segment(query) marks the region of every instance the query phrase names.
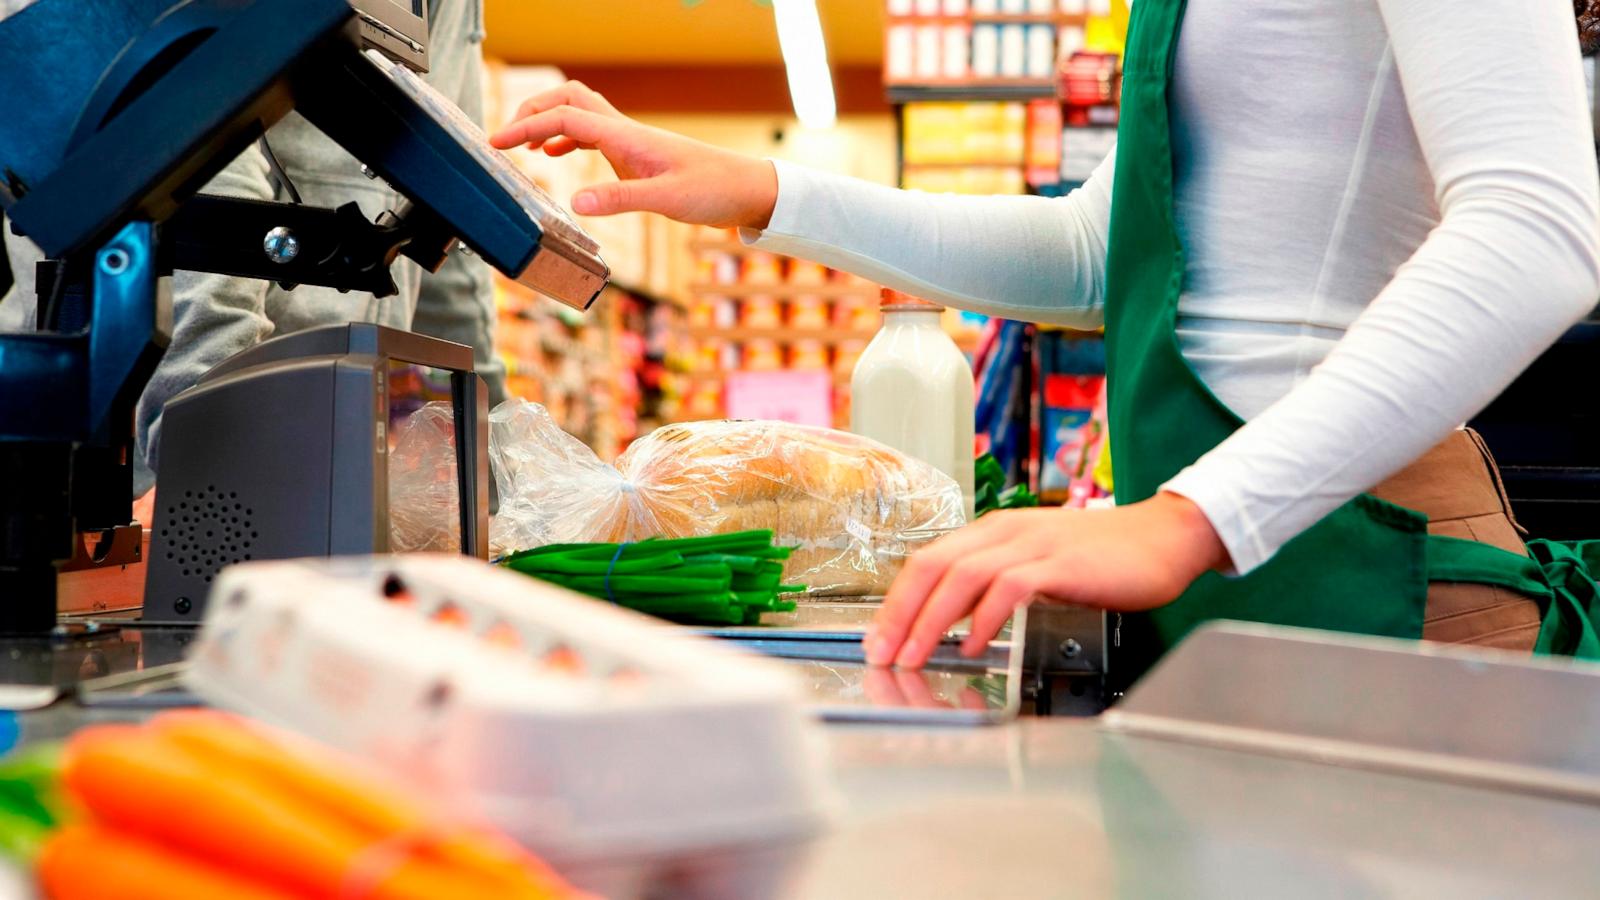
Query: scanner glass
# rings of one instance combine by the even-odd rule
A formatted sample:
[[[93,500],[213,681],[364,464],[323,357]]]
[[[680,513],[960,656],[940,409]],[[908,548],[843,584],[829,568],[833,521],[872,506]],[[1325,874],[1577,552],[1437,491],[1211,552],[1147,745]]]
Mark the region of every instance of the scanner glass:
[[[464,552],[460,524],[460,492],[456,476],[455,418],[452,397],[452,371],[390,358],[387,362],[387,458],[391,550],[409,552]]]

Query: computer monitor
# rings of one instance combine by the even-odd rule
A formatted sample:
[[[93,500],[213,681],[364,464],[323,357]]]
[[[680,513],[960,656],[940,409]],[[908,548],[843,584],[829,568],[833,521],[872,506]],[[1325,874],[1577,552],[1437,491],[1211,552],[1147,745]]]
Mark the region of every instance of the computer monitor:
[[[277,338],[240,353],[208,373],[199,384],[167,403],[163,418],[144,620],[160,624],[199,623],[214,576],[226,565],[247,560],[371,554],[403,550],[432,550],[487,557],[489,493],[486,390],[474,371],[471,348],[367,323],[322,328]],[[417,461],[415,453],[396,454],[396,443],[405,441],[413,415],[424,417],[410,436],[432,448],[428,471],[396,471],[396,460]],[[454,455],[454,472],[435,463]]]

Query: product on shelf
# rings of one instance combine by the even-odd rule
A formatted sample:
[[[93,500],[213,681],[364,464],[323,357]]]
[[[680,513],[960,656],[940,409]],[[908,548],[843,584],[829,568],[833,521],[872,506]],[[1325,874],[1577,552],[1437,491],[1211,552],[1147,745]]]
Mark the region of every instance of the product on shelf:
[[[778,329],[782,323],[781,304],[775,296],[759,295],[747,298],[742,305],[740,323],[743,327],[753,329]]]
[[[784,357],[780,345],[775,341],[768,339],[758,339],[745,342],[742,366],[745,371],[771,371],[784,369]]]
[[[787,280],[790,285],[820,285],[828,282],[828,269],[820,263],[797,259],[793,259],[790,264]]]
[[[801,295],[789,302],[788,309],[787,324],[790,329],[797,331],[820,330],[828,327],[830,315],[827,301],[817,296]]]
[[[704,373],[708,373],[721,371],[724,367],[727,351],[730,345],[725,341],[715,338],[707,338],[698,342],[695,346],[695,353],[693,357],[692,371]]]
[[[1120,63],[1116,54],[1079,51],[1062,58],[1060,73],[1063,99],[1068,106],[1083,108],[1108,105],[1116,103],[1120,89]]]
[[[827,370],[829,366],[829,353],[825,344],[817,340],[801,340],[791,344],[788,368],[796,370]]]
[[[723,404],[723,386],[718,380],[697,384],[687,396],[683,411],[685,419],[695,420],[718,417],[722,414]]]
[[[716,299],[711,297],[698,297],[688,303],[686,310],[686,320],[689,327],[694,328],[709,328],[713,326],[715,319]]]
[[[876,302],[865,298],[848,298],[835,303],[833,313],[833,326],[841,331],[860,332],[870,332],[876,329],[878,325],[879,315]]]
[[[752,252],[745,257],[742,273],[742,282],[748,284],[778,284],[783,282],[783,270],[782,259],[774,254],[763,252]]]
[[[1040,433],[1042,444],[1040,456],[1039,495],[1045,502],[1082,507],[1086,501],[1102,494],[1094,483],[1094,467],[1102,449],[1105,432],[1105,376],[1099,375],[1046,374],[1044,380],[1041,401],[1042,419]]]
[[[1052,100],[1030,101],[1027,110],[1027,126],[1026,179],[1031,186],[1037,187],[1058,182],[1061,176],[1063,133],[1063,122],[1060,104]]]
[[[1026,109],[1023,103],[972,101],[968,102],[920,102],[905,104],[903,154],[906,165],[928,164],[933,165],[974,163],[995,165],[1022,163],[1026,144]]]
[[[837,345],[835,355],[833,369],[836,375],[849,378],[853,372],[857,362],[868,344],[866,340],[855,339],[843,341]]]

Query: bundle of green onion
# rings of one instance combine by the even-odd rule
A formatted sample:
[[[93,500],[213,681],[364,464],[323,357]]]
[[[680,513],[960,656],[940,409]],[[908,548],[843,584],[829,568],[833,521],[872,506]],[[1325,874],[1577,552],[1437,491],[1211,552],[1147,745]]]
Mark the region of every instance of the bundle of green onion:
[[[1024,485],[1017,485],[1010,488],[1005,487],[1006,475],[1002,467],[992,455],[985,453],[975,462],[975,511],[978,516],[1000,509],[1011,509],[1035,507],[1040,505],[1040,499]]]
[[[649,614],[685,624],[757,625],[763,612],[793,612],[796,603],[779,599],[777,595],[804,592],[805,586],[781,584],[783,565],[792,548],[774,546],[770,529],[720,535],[680,539],[655,539],[628,544],[600,543],[551,545],[512,554],[502,561],[505,566],[533,577]]]

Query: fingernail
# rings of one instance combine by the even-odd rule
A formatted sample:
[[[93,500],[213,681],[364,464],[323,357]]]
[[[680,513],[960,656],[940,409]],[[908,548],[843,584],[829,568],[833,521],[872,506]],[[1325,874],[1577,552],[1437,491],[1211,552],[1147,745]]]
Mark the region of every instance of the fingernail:
[[[575,195],[573,199],[573,212],[584,215],[593,215],[597,210],[597,198],[592,192],[584,191]]]
[[[921,643],[916,639],[909,639],[901,648],[895,660],[897,666],[916,667],[921,664]]]

